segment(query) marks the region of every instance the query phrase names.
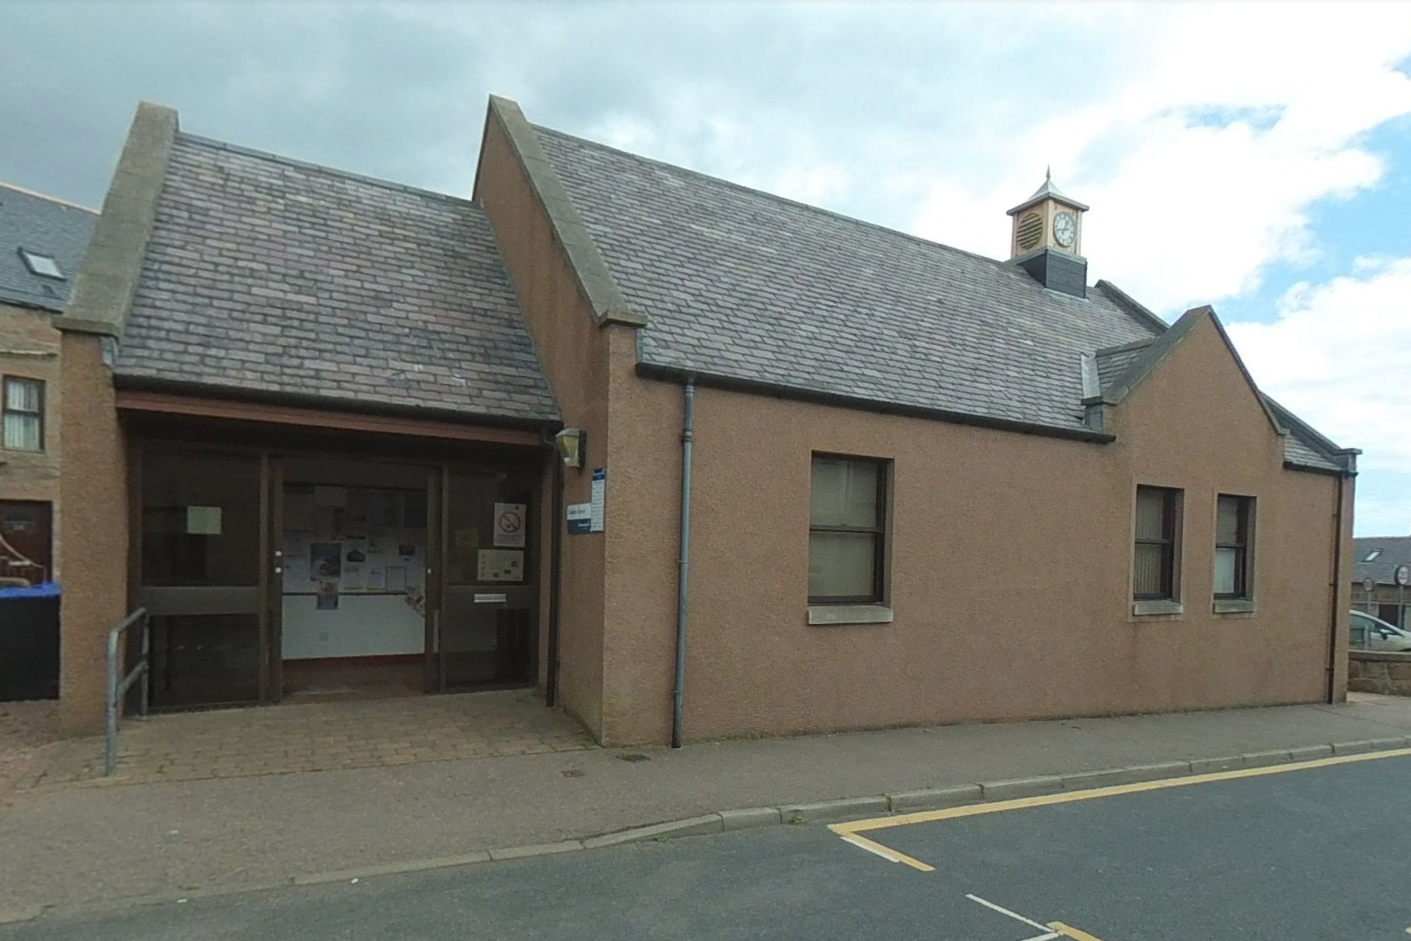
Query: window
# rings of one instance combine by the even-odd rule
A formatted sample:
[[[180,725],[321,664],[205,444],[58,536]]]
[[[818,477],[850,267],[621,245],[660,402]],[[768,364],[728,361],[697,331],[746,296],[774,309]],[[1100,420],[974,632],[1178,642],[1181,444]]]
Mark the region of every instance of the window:
[[[883,599],[886,509],[886,463],[878,460],[815,454],[812,462],[809,561],[809,604],[857,604],[880,603]]]
[[[1178,539],[1181,511],[1181,490],[1139,485],[1137,489],[1133,594],[1135,600],[1175,601],[1178,593]]]
[[[1250,540],[1254,498],[1221,494],[1217,497],[1217,511],[1214,568],[1214,594],[1216,598],[1234,599],[1250,597],[1249,587],[1251,568]]]
[[[1358,611],[1353,610],[1350,614],[1350,628],[1351,632],[1350,647],[1358,649],[1366,649],[1369,645],[1369,635],[1374,632],[1375,621],[1370,617]]]
[[[3,428],[0,432],[0,446],[9,449],[38,451],[43,450],[43,415],[44,383],[38,380],[15,377],[5,377],[3,381],[3,415]]]
[[[1364,563],[1374,562],[1383,552],[1382,548],[1377,548],[1370,551],[1363,560]]]
[[[63,280],[64,276],[53,257],[43,254],[20,248],[19,253],[26,266],[33,274]]]

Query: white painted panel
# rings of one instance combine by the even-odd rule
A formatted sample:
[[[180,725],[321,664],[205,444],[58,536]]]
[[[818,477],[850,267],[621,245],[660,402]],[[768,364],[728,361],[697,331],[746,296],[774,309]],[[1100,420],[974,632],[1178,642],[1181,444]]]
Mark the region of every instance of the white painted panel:
[[[337,610],[317,610],[317,597],[310,595],[285,595],[283,599],[282,656],[286,660],[319,658],[415,654],[423,653],[425,644],[424,619],[401,595],[373,595],[341,594]]]

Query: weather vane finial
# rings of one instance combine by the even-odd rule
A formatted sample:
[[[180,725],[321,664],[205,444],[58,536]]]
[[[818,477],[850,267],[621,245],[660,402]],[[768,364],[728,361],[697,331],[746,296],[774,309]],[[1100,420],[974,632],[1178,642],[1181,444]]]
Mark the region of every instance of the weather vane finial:
[[[1051,182],[1051,163],[1046,166],[1046,183]]]

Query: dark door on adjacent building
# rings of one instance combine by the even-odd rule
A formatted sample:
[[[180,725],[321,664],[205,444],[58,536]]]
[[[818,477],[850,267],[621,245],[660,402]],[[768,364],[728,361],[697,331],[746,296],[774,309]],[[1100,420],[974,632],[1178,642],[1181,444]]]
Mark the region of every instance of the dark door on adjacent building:
[[[536,617],[538,582],[535,560],[537,473],[530,469],[488,469],[454,466],[445,469],[439,489],[443,496],[439,530],[433,536],[441,562],[430,609],[432,644],[436,659],[434,670],[439,690],[527,684],[533,682],[537,646]]]
[[[52,506],[49,502],[29,501],[0,501],[0,577],[22,578],[34,584],[50,580],[53,576],[52,526]]]

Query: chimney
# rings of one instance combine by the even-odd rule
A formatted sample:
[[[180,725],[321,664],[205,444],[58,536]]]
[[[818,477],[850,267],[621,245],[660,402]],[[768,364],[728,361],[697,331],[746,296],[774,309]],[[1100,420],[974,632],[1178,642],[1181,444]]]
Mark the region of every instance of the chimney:
[[[1086,297],[1087,264],[1081,253],[1082,218],[1089,207],[1062,194],[1052,183],[1051,173],[1046,172],[1045,182],[1031,197],[1007,212],[1013,220],[1011,262],[1022,268],[1044,287],[1080,298]]]

